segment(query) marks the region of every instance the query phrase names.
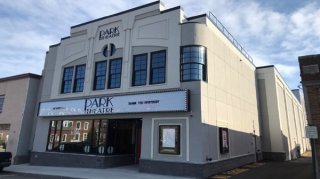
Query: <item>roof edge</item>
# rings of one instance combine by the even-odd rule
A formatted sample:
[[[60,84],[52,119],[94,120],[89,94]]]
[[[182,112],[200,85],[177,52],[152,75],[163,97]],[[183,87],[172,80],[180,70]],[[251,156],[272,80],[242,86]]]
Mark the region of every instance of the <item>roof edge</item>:
[[[275,68],[275,66],[273,65],[269,65],[265,66],[261,66],[255,68],[257,69],[268,68]]]
[[[41,75],[39,75],[31,73],[23,73],[25,74],[21,74],[7,77],[1,78],[0,77],[0,82],[15,80],[24,78],[28,78],[41,79]]]
[[[82,23],[81,23],[77,25],[71,26],[71,29],[82,26],[88,24],[99,21],[105,19],[116,16],[120,15],[133,11],[147,7],[153,5],[157,4],[161,4],[163,3],[159,0],[143,5],[133,8],[113,14],[106,16],[96,19]]]

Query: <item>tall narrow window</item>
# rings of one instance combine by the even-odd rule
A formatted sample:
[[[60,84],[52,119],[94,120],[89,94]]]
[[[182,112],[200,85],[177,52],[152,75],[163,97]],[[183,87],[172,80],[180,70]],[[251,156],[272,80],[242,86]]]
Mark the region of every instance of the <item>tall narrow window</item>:
[[[87,65],[80,65],[76,66],[76,71],[74,83],[74,87],[73,91],[76,92],[82,92],[84,87],[85,72],[86,66]]]
[[[121,78],[122,64],[122,60],[120,57],[119,59],[115,59],[111,60],[110,61],[109,67],[108,88],[120,88],[121,84]]]
[[[165,83],[166,65],[166,51],[158,51],[160,52],[155,52],[151,53],[151,60],[150,77],[150,84],[156,84]]]
[[[139,55],[134,55],[133,60],[133,69],[132,82],[132,86],[137,86],[146,85],[147,75],[147,54],[143,54]]]
[[[94,86],[94,90],[100,90],[105,89],[106,76],[107,62],[108,61],[104,61],[102,62],[97,62],[95,68],[95,73]]]
[[[181,72],[180,70],[181,77],[181,81],[199,81],[201,80],[206,81],[206,51],[205,47],[199,46],[185,46],[187,47],[182,47],[181,54]]]
[[[0,114],[2,112],[4,101],[5,97],[6,96],[2,95],[0,97]]]
[[[73,74],[73,67],[67,67],[65,68],[64,69],[63,77],[62,82],[61,94],[62,93],[70,93],[71,91],[72,82]]]

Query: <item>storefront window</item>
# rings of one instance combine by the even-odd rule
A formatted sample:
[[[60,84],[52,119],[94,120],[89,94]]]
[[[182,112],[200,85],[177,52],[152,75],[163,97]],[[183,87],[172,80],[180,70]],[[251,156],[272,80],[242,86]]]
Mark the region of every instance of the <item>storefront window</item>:
[[[49,131],[47,150],[50,151],[70,153],[86,153],[102,155],[134,154],[136,145],[136,133],[137,129],[136,120],[73,120],[57,121],[51,121]]]
[[[162,154],[170,154],[179,155],[180,153],[180,125],[160,125],[159,128],[159,153]]]

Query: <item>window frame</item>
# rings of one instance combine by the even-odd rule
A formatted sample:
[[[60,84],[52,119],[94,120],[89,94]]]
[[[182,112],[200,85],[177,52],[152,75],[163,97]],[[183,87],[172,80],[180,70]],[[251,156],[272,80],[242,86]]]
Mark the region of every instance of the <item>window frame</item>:
[[[76,124],[75,128],[81,130],[81,121],[77,121]],[[78,126],[79,123],[79,128]]]
[[[224,127],[219,127],[219,148],[220,154],[224,154],[229,153],[230,149],[230,142],[229,129]],[[224,142],[223,133],[225,132],[226,138]]]
[[[167,83],[166,82],[166,76],[167,72],[166,74],[167,66],[167,50],[165,49],[166,50],[162,50],[151,52],[150,55],[150,65],[149,78],[150,76],[149,83],[150,85],[159,84]],[[152,58],[154,54],[163,53],[164,51],[165,58],[164,63],[164,67],[160,67],[152,68],[152,66],[153,58]],[[152,82],[153,78],[153,70],[156,69],[162,69],[160,68],[164,68],[164,81],[162,82],[157,82],[159,83]]]
[[[89,122],[84,122],[84,130],[88,130],[89,128]]]
[[[85,82],[86,70],[86,64],[79,64],[81,65],[76,65],[75,68],[75,70],[73,78],[74,79],[73,82],[74,83],[73,86],[73,93],[83,92],[85,85],[84,87]],[[77,76],[78,71],[81,67],[82,69],[84,66],[84,72],[83,77],[79,78]],[[83,80],[82,89],[83,90],[77,91],[77,87],[78,83],[79,80]],[[82,74],[79,75],[82,76]]]
[[[61,94],[63,94],[72,93],[73,91],[73,82],[75,70],[74,71],[74,66],[67,66],[69,67],[64,67],[63,70],[62,78],[61,87],[61,92],[60,90]],[[65,78],[65,74],[67,69],[72,69],[72,71],[71,82],[70,79],[68,80],[63,79]],[[65,83],[66,81],[70,81],[70,91],[66,92],[64,91]]]
[[[185,45],[180,47],[180,82],[185,82],[198,81],[202,81],[206,82],[208,81],[207,76],[207,48],[205,46],[199,45]],[[195,62],[183,63],[183,49],[189,47],[203,47],[204,49],[204,64]],[[184,80],[183,77],[183,67],[181,67],[185,64],[195,64],[202,65],[203,69],[202,74],[203,78],[199,80],[192,79],[188,80]]]
[[[110,89],[121,88],[121,84],[122,72],[122,61],[123,61],[121,57],[119,58],[110,59],[109,62],[108,77],[108,83],[107,88]],[[119,60],[121,65],[120,69],[120,73],[117,73],[111,74],[111,69],[112,65],[110,64],[114,61],[116,61]],[[111,87],[111,76],[113,75],[117,75],[120,74],[120,82],[119,87]]]
[[[61,142],[66,142],[67,140],[67,134],[63,134],[62,137]]]
[[[0,113],[4,112],[3,111],[4,103],[5,99],[5,95],[0,95],[0,101],[3,101],[1,102],[0,103]]]
[[[148,77],[148,53],[141,53],[143,54],[139,54],[133,55],[132,62],[133,66],[132,64],[132,79],[131,86],[135,87],[136,86],[145,86],[147,85]],[[140,56],[146,56],[145,74],[145,80],[144,84],[142,84],[136,85],[135,82],[136,77],[135,72],[138,71],[145,71],[143,70],[135,70],[136,59],[135,58]]]
[[[160,154],[177,155],[180,155],[181,153],[181,125],[177,124],[160,124],[158,127],[159,131],[158,132],[159,136],[158,137],[159,141],[158,152]],[[163,129],[175,129],[175,147],[167,147],[163,146],[163,139],[161,134],[163,134]]]
[[[93,87],[93,91],[101,90],[105,90],[107,85],[107,76],[108,64],[108,60],[105,60],[101,61],[96,61],[95,64],[94,72]],[[104,72],[104,79],[104,83],[103,88],[99,89],[101,88],[97,89],[96,87],[97,83],[97,77],[99,77],[103,76],[103,75],[98,76],[96,75],[97,71],[97,64],[99,63],[105,63],[106,65]]]

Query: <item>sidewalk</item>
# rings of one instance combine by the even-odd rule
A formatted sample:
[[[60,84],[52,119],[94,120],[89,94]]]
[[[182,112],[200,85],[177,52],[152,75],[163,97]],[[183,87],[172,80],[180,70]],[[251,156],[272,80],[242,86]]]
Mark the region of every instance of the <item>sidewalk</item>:
[[[114,168],[102,169],[77,168],[63,167],[58,167],[36,166],[32,166],[28,164],[24,164],[20,165],[13,165],[4,169],[4,171],[18,173],[31,174],[38,175],[51,176],[55,176],[63,178],[67,177],[77,179],[126,179],[130,178],[135,179],[188,179],[184,177],[176,177],[172,176],[160,175],[144,173],[140,173],[138,170],[138,166],[127,166]]]

